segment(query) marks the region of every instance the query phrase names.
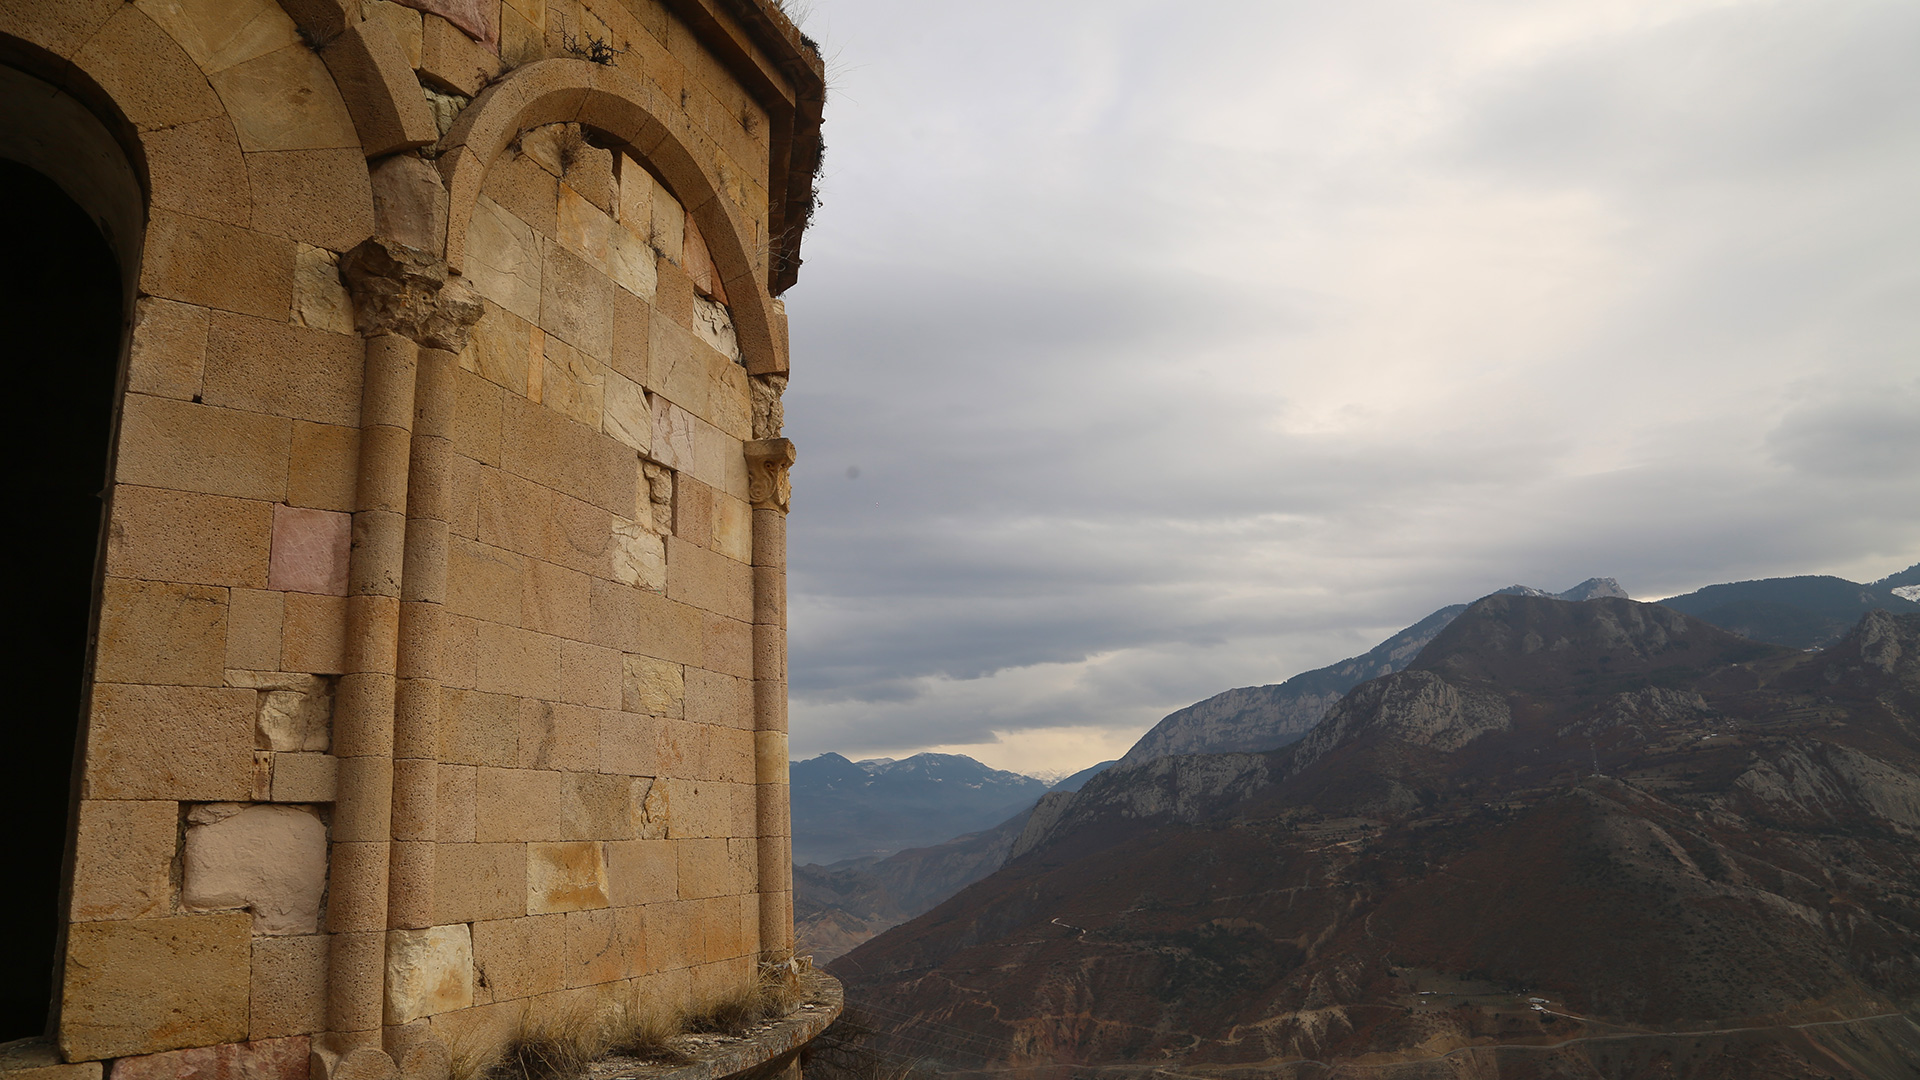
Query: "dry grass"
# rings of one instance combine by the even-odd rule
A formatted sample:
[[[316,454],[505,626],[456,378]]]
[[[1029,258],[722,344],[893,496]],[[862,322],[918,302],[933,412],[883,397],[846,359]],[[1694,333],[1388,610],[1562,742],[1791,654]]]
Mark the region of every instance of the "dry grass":
[[[784,957],[763,965],[755,983],[709,999],[689,1014],[638,995],[599,998],[575,997],[528,1011],[504,1046],[486,1047],[464,1044],[453,1047],[452,1080],[577,1080],[596,1061],[613,1054],[655,1061],[684,1062],[689,1059],[671,1044],[677,1036],[691,1031],[743,1035],[765,1020],[788,1015],[804,996],[799,982],[806,963]]]

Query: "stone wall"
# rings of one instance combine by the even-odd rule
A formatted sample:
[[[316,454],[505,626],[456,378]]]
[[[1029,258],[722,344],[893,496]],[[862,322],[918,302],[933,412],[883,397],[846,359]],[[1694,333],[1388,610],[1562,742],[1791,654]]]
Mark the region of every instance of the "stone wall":
[[[785,775],[784,517],[790,448],[777,429],[787,338],[776,291],[791,281],[817,137],[820,59],[775,10],[754,0],[69,0],[0,0],[0,61],[48,81],[100,116],[143,181],[147,213],[112,470],[53,1034],[65,1068],[133,1077],[191,1068],[269,1074],[444,1073],[447,1046],[501,1040],[532,1010],[618,994],[684,1004],[737,987],[792,943]]]

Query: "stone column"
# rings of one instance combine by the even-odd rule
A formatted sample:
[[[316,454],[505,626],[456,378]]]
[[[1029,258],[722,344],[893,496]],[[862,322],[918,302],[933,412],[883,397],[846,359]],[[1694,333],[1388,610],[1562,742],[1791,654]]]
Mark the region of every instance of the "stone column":
[[[355,514],[349,671],[341,680],[335,740],[341,775],[330,854],[328,1032],[315,1042],[316,1080],[370,1080],[397,1072],[388,1050],[399,1051],[386,1027],[389,932],[430,923],[442,608],[445,590],[453,358],[483,308],[464,283],[449,278],[443,262],[422,251],[376,237],[346,255],[341,265],[353,295],[358,327],[368,340],[367,376],[363,392],[359,511]]]
[[[760,948],[762,960],[792,952],[793,939],[790,804],[788,781],[786,651],[786,517],[790,500],[789,470],[796,457],[792,442],[781,437],[748,441],[749,493],[753,517],[753,577],[754,599],[753,654],[755,718],[756,802]]]

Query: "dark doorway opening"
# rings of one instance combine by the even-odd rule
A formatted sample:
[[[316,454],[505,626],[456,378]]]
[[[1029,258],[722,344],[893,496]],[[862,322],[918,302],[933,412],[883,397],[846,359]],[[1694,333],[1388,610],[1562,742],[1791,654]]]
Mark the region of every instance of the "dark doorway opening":
[[[122,281],[117,261],[93,220],[57,184],[32,168],[0,159],[0,335],[11,392],[10,427],[16,466],[11,586],[17,591],[4,749],[0,749],[0,820],[6,823],[11,879],[0,898],[0,1041],[42,1034],[46,1029],[59,932],[62,865],[71,811],[75,748],[86,680],[102,508],[123,334]]]

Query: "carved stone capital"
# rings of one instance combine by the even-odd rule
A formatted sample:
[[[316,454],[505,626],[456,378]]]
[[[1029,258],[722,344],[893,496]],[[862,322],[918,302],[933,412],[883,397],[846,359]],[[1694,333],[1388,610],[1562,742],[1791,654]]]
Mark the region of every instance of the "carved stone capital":
[[[465,346],[470,330],[485,311],[477,294],[459,278],[450,276],[445,262],[429,253],[375,236],[341,257],[341,268],[354,300],[356,328],[367,338],[389,333],[407,337],[424,347],[458,352]]]
[[[748,464],[749,500],[754,509],[773,509],[784,513],[788,511],[791,491],[789,471],[796,458],[796,451],[791,441],[784,438],[750,440],[744,444]]]

